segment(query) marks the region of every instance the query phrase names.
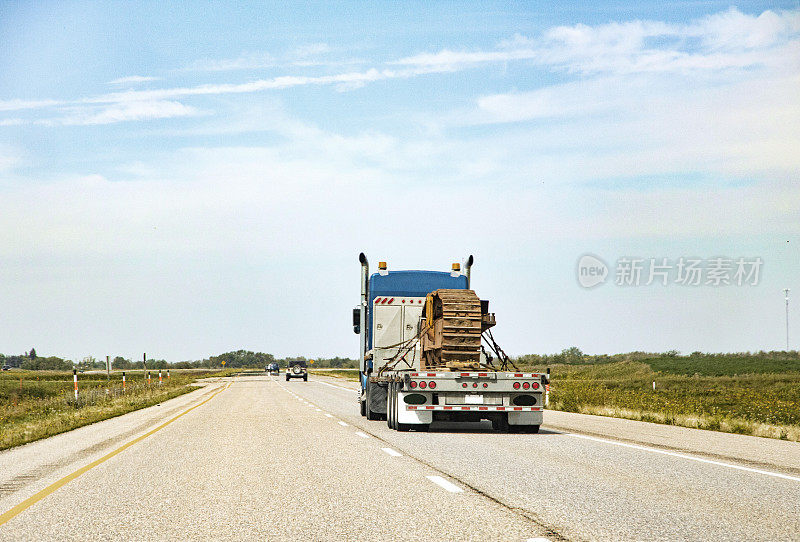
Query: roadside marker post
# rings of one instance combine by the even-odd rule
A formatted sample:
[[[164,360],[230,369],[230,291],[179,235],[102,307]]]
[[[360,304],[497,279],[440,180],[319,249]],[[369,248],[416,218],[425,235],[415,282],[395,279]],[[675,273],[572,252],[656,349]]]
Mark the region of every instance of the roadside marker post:
[[[655,391],[656,389],[656,384],[655,379],[652,383],[653,390]]]
[[[122,383],[123,391],[125,391],[126,387],[126,378],[124,370],[122,373]]]
[[[167,373],[167,378],[169,382],[170,379],[170,371],[168,368]]]
[[[546,370],[547,378],[546,377],[545,392],[545,406],[549,406],[550,381],[550,369],[549,366]]]
[[[151,383],[151,378],[150,373],[151,372],[147,371],[147,382],[149,386]]]
[[[78,397],[78,391],[77,374],[77,370],[73,369],[74,390],[74,395],[76,403],[77,405]]]
[[[162,372],[163,371],[159,370],[159,385],[162,385]]]

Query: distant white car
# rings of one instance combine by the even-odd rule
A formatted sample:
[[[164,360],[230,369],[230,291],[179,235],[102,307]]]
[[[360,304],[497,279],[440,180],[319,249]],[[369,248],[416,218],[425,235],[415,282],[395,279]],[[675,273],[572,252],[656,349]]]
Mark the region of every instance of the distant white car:
[[[286,381],[288,381],[292,378],[301,378],[305,381],[307,381],[308,377],[306,361],[302,360],[295,360],[293,361],[288,361],[288,364],[286,374]]]

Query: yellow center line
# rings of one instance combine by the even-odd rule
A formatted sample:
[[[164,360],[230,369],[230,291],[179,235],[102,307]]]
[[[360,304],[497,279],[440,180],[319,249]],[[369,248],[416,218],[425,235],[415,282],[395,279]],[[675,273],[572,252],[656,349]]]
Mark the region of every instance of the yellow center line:
[[[36,493],[30,497],[1,515],[0,516],[0,527],[4,524],[30,507],[43,499],[76,478],[120,453],[131,446],[152,435],[167,426],[194,409],[199,407],[208,402],[221,392],[229,388],[233,383],[229,383],[228,385],[215,392],[209,397],[203,401],[193,406],[148,432],[130,441],[89,464],[64,477]]]

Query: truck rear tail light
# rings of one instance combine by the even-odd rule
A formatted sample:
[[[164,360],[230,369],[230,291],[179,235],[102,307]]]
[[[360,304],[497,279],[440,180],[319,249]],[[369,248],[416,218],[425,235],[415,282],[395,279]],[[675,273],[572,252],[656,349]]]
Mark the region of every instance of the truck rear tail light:
[[[429,388],[431,389],[435,389],[436,387],[436,382],[434,381],[430,381],[428,385]]]
[[[416,388],[417,386],[417,382],[415,381],[410,381],[409,383],[409,387],[412,389]]]
[[[479,387],[478,386],[478,384],[477,383],[473,383],[472,387],[475,388]]]
[[[520,387],[520,383],[518,382],[514,382],[513,384],[513,388],[515,389],[519,389]]]
[[[534,390],[539,388],[540,386],[538,382],[533,382],[531,385]]]
[[[483,387],[486,388],[488,388],[488,383],[483,383]]]
[[[421,389],[425,389],[427,387],[427,383],[425,381],[421,381],[420,383],[419,381],[419,388]]]
[[[468,386],[467,383],[462,383],[462,387],[465,388],[469,387]]]
[[[530,384],[528,382],[524,382],[522,385],[523,389],[528,389],[530,388]]]

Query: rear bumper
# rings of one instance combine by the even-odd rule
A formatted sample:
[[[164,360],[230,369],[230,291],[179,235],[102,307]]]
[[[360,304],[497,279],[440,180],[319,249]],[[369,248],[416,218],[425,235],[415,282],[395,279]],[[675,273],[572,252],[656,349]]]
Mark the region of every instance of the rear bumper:
[[[410,405],[399,403],[398,408],[398,422],[409,424],[431,424],[435,419],[455,421],[477,421],[481,419],[493,419],[507,415],[508,423],[513,426],[520,425],[526,426],[541,425],[543,421],[543,407],[493,406],[421,405]]]
[[[464,411],[517,412],[541,412],[544,408],[531,406],[530,407],[510,406],[481,406],[477,405],[473,406],[447,405],[404,405],[407,410],[434,411]]]

